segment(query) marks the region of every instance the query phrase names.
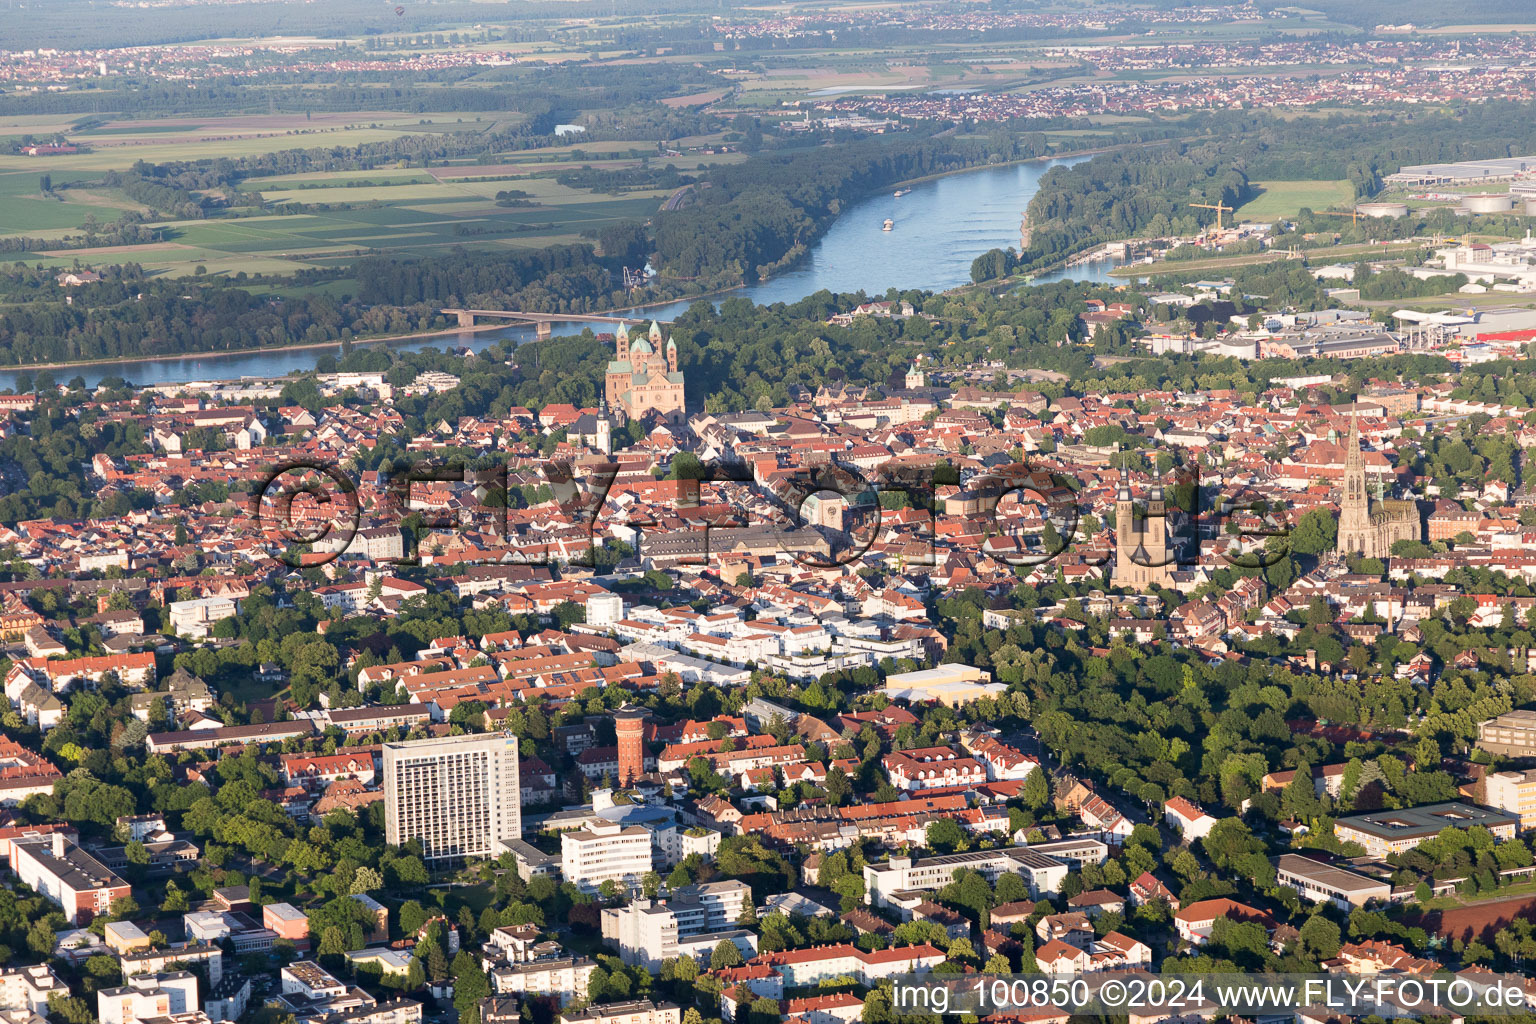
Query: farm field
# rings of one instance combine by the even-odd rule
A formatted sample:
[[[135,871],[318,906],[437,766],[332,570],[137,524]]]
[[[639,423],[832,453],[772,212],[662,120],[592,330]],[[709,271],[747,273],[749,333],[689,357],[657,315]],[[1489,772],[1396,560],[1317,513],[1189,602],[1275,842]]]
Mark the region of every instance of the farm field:
[[[1317,211],[1351,203],[1355,195],[1347,180],[1300,181],[1272,181],[1254,183],[1264,191],[1257,198],[1240,207],[1237,212],[1239,221],[1264,221],[1282,217],[1296,216],[1301,208],[1306,207]]]
[[[45,265],[71,265],[78,259],[98,264],[132,262],[159,273],[290,273],[299,268],[343,265],[370,251],[441,252],[455,246],[515,248],[579,241],[583,233],[620,220],[649,218],[671,190],[638,190],[609,194],[568,187],[554,180],[555,173],[587,166],[613,171],[641,166],[643,156],[686,172],[745,158],[737,153],[655,156],[655,143],[606,140],[493,154],[489,163],[306,172],[243,180],[240,190],[260,193],[266,208],[254,216],[215,215],[205,220],[156,222],[157,240],[146,245],[31,251],[24,258]],[[189,160],[386,140],[408,132],[464,130],[489,131],[502,119],[500,115],[410,115],[371,112],[318,115],[297,130],[291,117],[265,115],[113,121],[71,136],[91,147],[91,152],[50,157],[0,156],[0,237],[22,235],[46,241],[78,236],[88,217],[105,226],[127,210],[150,212],[115,188],[75,186],[97,181],[106,170],[127,170],[136,160]],[[40,119],[11,118],[0,130],[41,133],[51,127]],[[522,191],[536,206],[497,206],[498,191]],[[678,148],[707,148],[718,143],[717,137],[677,140]],[[56,189],[45,195],[39,183],[48,174]]]
[[[483,196],[463,193],[462,186],[445,185],[401,186],[401,190],[442,189],[442,196],[416,195],[388,205],[370,202],[362,208],[234,218],[167,222],[160,226],[161,241],[140,246],[61,250],[27,254],[27,262],[64,266],[80,259],[94,264],[136,262],[149,270],[175,274],[192,274],[200,264],[211,274],[258,273],[290,273],[303,267],[326,267],[346,263],[372,250],[418,253],[443,252],[455,246],[473,245],[479,248],[518,248],[579,241],[582,231],[618,220],[643,219],[658,209],[658,196],[594,197],[571,189],[563,202],[530,208],[504,209]],[[328,192],[363,192],[353,188],[297,191],[303,202],[344,201],[339,198],[319,199]],[[483,183],[482,188],[506,187],[505,183]]]
[[[50,156],[0,155],[0,172],[51,173],[57,183],[84,180],[111,169],[124,170],[136,161],[159,162],[249,156],[289,149],[344,146],[386,141],[405,135],[469,130],[490,131],[500,124],[517,122],[518,114],[462,114],[350,111],[338,113],[318,113],[303,119],[292,114],[275,114],[115,120],[78,132],[70,125],[80,117],[11,117],[0,119],[0,135],[30,134],[41,137],[59,131],[87,148],[86,152]]]

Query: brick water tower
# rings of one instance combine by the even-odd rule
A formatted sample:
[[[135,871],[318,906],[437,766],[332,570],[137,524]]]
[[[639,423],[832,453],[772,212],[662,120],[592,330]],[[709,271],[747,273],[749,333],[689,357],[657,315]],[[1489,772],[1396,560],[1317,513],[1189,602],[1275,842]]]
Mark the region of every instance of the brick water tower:
[[[644,773],[644,722],[649,712],[644,708],[628,704],[614,712],[618,767],[618,785],[627,786]]]

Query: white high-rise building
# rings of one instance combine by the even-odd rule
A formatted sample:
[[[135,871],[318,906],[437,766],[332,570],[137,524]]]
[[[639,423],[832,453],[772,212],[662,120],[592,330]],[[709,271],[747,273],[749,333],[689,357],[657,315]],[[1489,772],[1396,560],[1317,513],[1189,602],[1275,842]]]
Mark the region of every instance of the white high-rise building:
[[[427,862],[496,856],[500,853],[499,840],[519,838],[521,831],[518,743],[516,736],[501,734],[471,735],[383,744],[383,772],[386,814],[386,839],[392,846],[419,839]]]

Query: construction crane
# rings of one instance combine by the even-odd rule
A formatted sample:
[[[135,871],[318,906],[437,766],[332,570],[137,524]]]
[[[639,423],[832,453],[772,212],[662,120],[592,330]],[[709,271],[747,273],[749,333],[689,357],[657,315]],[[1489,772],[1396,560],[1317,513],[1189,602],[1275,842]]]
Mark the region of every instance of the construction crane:
[[[1217,204],[1193,203],[1187,204],[1193,208],[1214,209],[1217,213],[1216,230],[1219,234],[1223,230],[1222,219],[1223,212],[1233,212],[1235,208],[1224,205],[1219,199]]]
[[[1334,211],[1314,211],[1320,215],[1344,217],[1350,217],[1353,224],[1357,224],[1359,219],[1359,211],[1356,209],[1348,212]]]

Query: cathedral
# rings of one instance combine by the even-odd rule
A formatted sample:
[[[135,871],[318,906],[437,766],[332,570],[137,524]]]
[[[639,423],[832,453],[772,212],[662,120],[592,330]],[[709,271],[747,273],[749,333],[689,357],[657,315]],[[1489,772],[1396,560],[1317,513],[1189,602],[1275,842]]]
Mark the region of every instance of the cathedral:
[[[1371,558],[1385,558],[1390,555],[1393,544],[1400,540],[1421,540],[1421,524],[1417,504],[1411,500],[1379,500],[1372,504],[1367,492],[1366,473],[1360,441],[1357,419],[1352,419],[1347,449],[1336,549],[1339,554],[1358,554]]]
[[[1113,586],[1145,591],[1153,585],[1172,588],[1175,563],[1170,536],[1168,509],[1161,481],[1155,483],[1149,495],[1145,517],[1137,519],[1126,472],[1122,469],[1122,478],[1116,501],[1115,560],[1111,580]]]
[[[684,417],[684,375],[679,371],[677,349],[674,341],[668,337],[663,348],[661,327],[653,321],[647,335],[631,341],[627,327],[621,324],[615,336],[616,356],[606,367],[605,396],[608,407],[631,419],[643,420],[652,413],[670,423],[680,423]]]

